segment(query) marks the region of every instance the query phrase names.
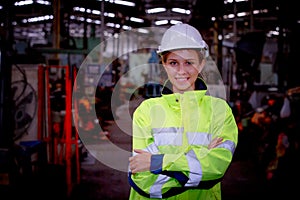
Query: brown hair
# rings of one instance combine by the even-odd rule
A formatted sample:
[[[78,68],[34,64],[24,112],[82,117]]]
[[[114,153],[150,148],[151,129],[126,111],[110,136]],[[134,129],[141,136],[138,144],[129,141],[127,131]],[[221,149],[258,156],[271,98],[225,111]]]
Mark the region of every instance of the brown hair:
[[[202,51],[202,48],[201,50],[197,49],[191,49],[194,50],[198,53],[200,64],[201,62],[204,58],[205,57],[204,54],[205,52]],[[160,54],[160,57],[162,62],[166,62],[167,56],[167,55],[171,53],[171,51],[165,51],[167,52],[162,52],[164,53]]]

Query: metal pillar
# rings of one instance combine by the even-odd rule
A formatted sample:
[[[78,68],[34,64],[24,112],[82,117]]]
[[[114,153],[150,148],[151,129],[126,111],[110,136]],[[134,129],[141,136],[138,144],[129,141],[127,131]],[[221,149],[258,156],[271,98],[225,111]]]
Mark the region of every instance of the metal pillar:
[[[13,120],[11,109],[12,111],[11,88],[12,52],[13,36],[12,15],[13,2],[7,0],[3,5],[3,10],[2,8],[3,15],[6,19],[3,27],[2,28],[3,32],[0,32],[0,91],[0,148],[8,148],[12,146],[13,142],[13,135],[12,118]]]

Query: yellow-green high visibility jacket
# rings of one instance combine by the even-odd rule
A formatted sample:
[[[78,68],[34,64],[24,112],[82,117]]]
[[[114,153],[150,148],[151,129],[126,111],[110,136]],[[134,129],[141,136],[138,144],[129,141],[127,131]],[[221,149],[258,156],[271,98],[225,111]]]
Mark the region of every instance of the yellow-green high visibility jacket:
[[[161,97],[146,99],[138,106],[133,115],[133,134],[132,149],[142,149],[152,153],[150,171],[132,174],[129,169],[128,176],[129,182],[131,186],[130,199],[134,200],[154,198],[161,199],[177,199],[181,200],[198,199],[208,200],[213,199],[221,199],[221,186],[220,182],[231,162],[237,144],[238,136],[238,129],[231,108],[225,100],[218,98],[206,95],[207,88],[203,80],[204,89],[186,92],[182,94],[176,93],[162,94]],[[212,140],[217,137],[223,138],[223,142],[214,148],[209,149],[208,146]]]

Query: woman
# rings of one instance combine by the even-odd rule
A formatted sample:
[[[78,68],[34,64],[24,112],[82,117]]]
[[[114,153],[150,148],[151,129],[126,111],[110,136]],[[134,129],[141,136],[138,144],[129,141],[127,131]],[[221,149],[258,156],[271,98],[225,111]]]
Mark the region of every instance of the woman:
[[[187,24],[178,24],[169,28],[163,36],[158,53],[161,57],[162,64],[168,76],[163,88],[161,97],[147,99],[142,102],[135,111],[133,117],[133,156],[129,158],[129,182],[131,186],[130,199],[134,200],[155,198],[162,199],[221,199],[221,186],[220,182],[232,160],[237,143],[238,129],[232,112],[226,101],[222,99],[206,95],[207,87],[205,83],[199,76],[205,64],[205,60],[208,55],[207,46],[197,29]]]

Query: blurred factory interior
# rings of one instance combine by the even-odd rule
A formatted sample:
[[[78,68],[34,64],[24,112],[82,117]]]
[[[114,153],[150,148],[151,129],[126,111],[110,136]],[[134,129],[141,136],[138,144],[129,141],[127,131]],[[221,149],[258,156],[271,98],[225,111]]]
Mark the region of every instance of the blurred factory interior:
[[[232,165],[223,180],[224,200],[266,197],[278,198],[296,195],[297,187],[293,180],[299,179],[299,157],[300,79],[298,75],[300,63],[300,16],[295,0],[164,0],[84,0],[1,0],[0,5],[0,167],[0,199],[9,199],[23,197],[40,199],[42,194],[44,199],[127,199],[129,188],[126,175],[127,153],[131,152],[130,127],[130,116],[138,104],[144,99],[158,97],[163,74],[160,70],[159,61],[155,52],[164,30],[173,24],[184,22],[195,26],[200,32],[209,45],[210,57],[208,63],[218,67],[216,71],[207,71],[213,75],[217,72],[222,77],[223,83],[210,83],[212,88],[224,88],[224,96],[233,109],[239,128],[239,142]],[[111,143],[125,151],[124,156],[114,149],[109,153]],[[111,163],[103,163],[102,151],[110,158]]]

